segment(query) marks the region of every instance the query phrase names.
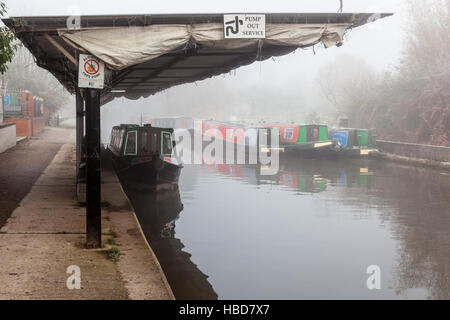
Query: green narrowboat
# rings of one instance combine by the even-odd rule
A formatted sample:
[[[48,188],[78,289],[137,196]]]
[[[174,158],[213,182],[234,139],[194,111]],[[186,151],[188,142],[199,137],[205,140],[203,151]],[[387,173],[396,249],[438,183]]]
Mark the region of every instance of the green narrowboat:
[[[314,124],[308,125],[282,124],[268,124],[264,123],[264,126],[268,127],[279,128],[280,132],[280,147],[284,149],[285,152],[310,153],[314,153],[317,151],[330,150],[333,146],[334,142],[329,139],[328,125],[318,125]]]
[[[376,144],[376,136],[372,130],[365,129],[347,128],[337,128],[330,131],[330,137],[335,143],[333,149],[337,155],[350,156],[356,156],[367,155],[372,152],[378,151]]]

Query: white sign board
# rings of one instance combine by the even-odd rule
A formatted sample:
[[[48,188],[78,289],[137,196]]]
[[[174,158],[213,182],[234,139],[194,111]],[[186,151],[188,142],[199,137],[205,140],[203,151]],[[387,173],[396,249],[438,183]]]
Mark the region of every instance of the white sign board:
[[[93,56],[85,54],[79,54],[79,69],[78,86],[81,88],[87,88],[104,89],[104,63],[98,59]]]
[[[265,15],[251,14],[228,14],[224,16],[224,39],[261,39],[265,38]]]

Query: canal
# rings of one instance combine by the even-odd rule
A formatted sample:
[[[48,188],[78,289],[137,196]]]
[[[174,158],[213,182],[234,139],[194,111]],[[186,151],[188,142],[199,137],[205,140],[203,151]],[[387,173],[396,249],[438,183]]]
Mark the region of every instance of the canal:
[[[281,159],[279,174],[264,177],[259,166],[243,165],[186,165],[182,172],[179,191],[155,194],[124,185],[145,233],[167,276],[177,299],[450,299],[450,173],[438,170],[413,167],[374,160],[320,160],[286,157]],[[381,289],[369,290],[366,283],[369,276],[366,269],[374,264],[380,268]]]

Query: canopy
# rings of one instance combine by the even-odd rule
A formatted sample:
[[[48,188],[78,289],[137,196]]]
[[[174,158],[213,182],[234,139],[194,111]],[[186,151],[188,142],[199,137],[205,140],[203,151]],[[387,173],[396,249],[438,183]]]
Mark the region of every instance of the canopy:
[[[207,24],[183,25],[179,24],[169,25],[155,25],[139,27],[97,28],[75,32],[63,31],[59,32],[60,37],[79,51],[89,53],[103,60],[110,69],[119,71],[132,66],[150,61],[167,53],[199,48],[199,47],[226,50],[247,49],[253,51],[256,59],[261,54],[261,50],[264,45],[273,45],[297,48],[311,46],[322,41],[326,47],[342,44],[344,33],[352,24],[318,24],[314,25],[296,24],[290,24],[268,25],[266,29],[266,39],[224,39],[223,24],[215,23],[205,23]]]
[[[134,99],[145,97],[176,85],[197,81],[221,74],[250,63],[289,53],[299,48],[303,48],[322,43],[326,48],[337,45],[342,45],[344,35],[347,30],[384,17],[391,14],[266,14],[266,34],[264,39],[224,39],[223,14],[167,15],[80,16],[81,25],[79,29],[71,30],[66,27],[70,17],[15,17],[2,20],[12,30],[36,58],[38,65],[50,71],[71,92],[76,91],[78,75],[78,54],[83,53],[90,53],[106,63],[106,78],[101,100],[105,103],[118,96]]]

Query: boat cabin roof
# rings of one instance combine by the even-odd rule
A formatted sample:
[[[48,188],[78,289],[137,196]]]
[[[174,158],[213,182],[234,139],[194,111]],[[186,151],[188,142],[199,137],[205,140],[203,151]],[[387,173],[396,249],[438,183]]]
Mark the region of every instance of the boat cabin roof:
[[[168,132],[173,133],[173,128],[170,128],[156,127],[149,124],[145,124],[142,126],[134,124],[121,124],[118,126],[114,126],[112,130],[117,129],[126,129],[124,130],[132,129],[147,130],[151,131],[155,130],[164,131]]]

